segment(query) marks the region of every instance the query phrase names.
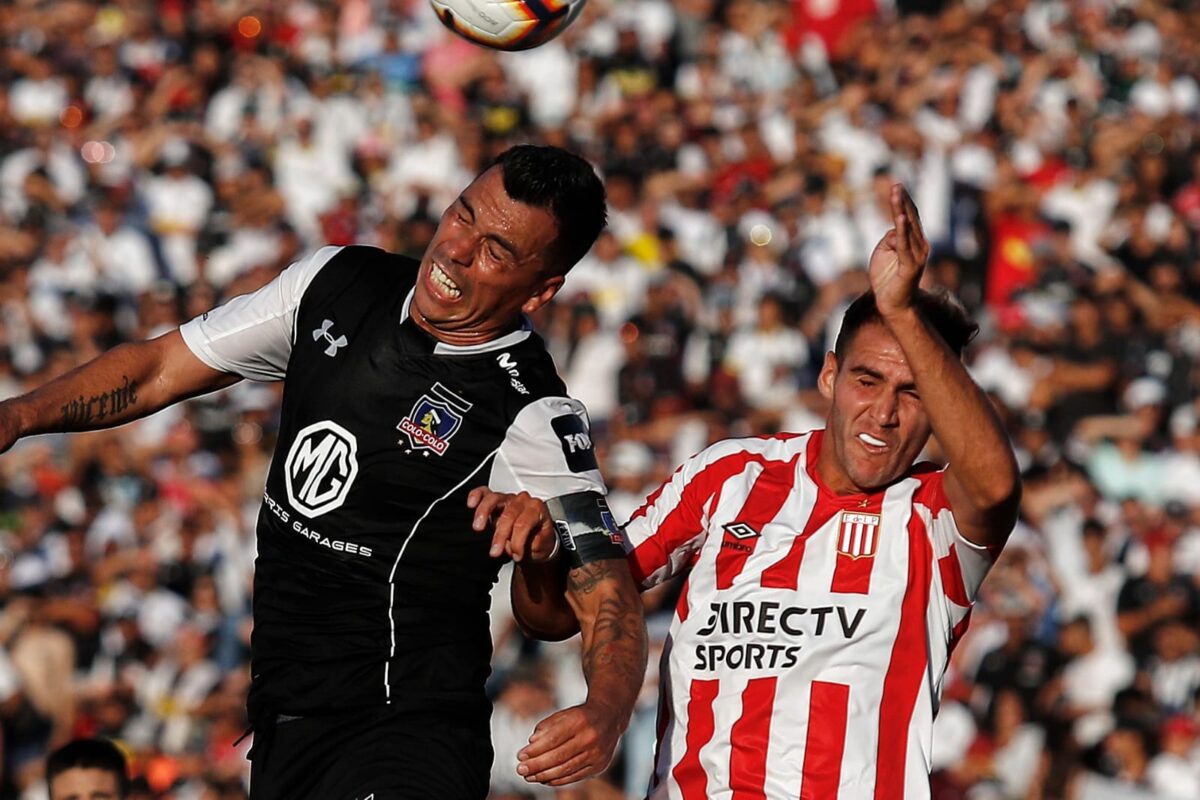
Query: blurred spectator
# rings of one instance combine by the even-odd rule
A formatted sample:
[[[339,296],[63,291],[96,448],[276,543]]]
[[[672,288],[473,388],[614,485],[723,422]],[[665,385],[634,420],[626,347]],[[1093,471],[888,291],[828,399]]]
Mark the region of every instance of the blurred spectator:
[[[419,253],[441,208],[491,154],[518,140],[556,143],[580,151],[607,173],[611,227],[537,321],[572,393],[588,405],[618,516],[628,516],[664,471],[717,438],[807,428],[824,414],[812,380],[847,302],[864,288],[865,251],[887,227],[879,202],[895,180],[911,186],[936,249],[928,277],[960,294],[984,324],[966,359],[1007,424],[1027,478],[1021,525],[983,591],[949,674],[938,789],[948,797],[1195,797],[1200,641],[1200,136],[1200,19],[1189,2],[900,2],[782,3],[771,0],[589,0],[579,21],[551,43],[524,53],[496,54],[452,38],[422,1],[54,4],[35,0],[0,5],[0,397],[12,395],[121,342],[162,332],[236,294],[258,288],[294,259],[323,244],[359,241]],[[244,794],[243,714],[254,525],[280,397],[271,387],[239,387],[115,432],[26,442],[0,460],[0,708],[6,767],[0,797],[36,796],[47,751],[75,736],[102,734],[122,741],[147,793],[226,798]],[[520,748],[522,709],[569,695],[561,650],[519,640],[498,600],[496,692],[511,754]],[[653,709],[643,709],[609,778],[560,797],[644,789]],[[497,788],[519,797],[529,790],[503,773],[497,744]],[[678,602],[677,585],[646,601],[655,609]]]
[[[113,743],[101,739],[77,739],[52,752],[47,760],[46,771],[50,800],[69,800],[73,798],[86,798],[90,800],[125,800],[129,791],[129,781],[125,756]]]

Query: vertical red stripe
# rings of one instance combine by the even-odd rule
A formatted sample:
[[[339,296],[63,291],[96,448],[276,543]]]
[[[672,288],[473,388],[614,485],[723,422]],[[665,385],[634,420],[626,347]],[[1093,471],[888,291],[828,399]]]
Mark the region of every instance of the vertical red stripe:
[[[925,505],[935,519],[941,511],[950,509],[950,504],[944,490],[945,468],[926,462],[915,466],[909,475],[918,480],[920,484],[913,497],[913,503]]]
[[[963,580],[961,566],[957,557],[955,545],[951,544],[947,555],[938,560],[938,566],[944,592],[947,598],[959,606],[968,607],[972,605]],[[913,514],[917,513],[915,508]]]
[[[849,690],[849,685],[819,681],[812,681],[800,800],[835,800],[838,796],[847,725]]]
[[[908,581],[900,612],[899,626],[885,679],[880,709],[875,800],[900,800],[904,797],[905,771],[911,720],[927,666],[927,630],[926,613],[931,589],[932,553],[925,525],[921,517],[913,511],[907,529],[909,544]]]
[[[831,502],[829,497],[823,493],[818,493],[816,502],[803,529],[794,540],[790,549],[783,559],[771,565],[764,570],[762,578],[762,585],[767,588],[777,588],[796,589],[798,584],[798,576],[801,566],[807,540],[827,523],[841,508],[835,503]]]
[[[745,524],[761,534],[763,527],[775,519],[792,491],[796,477],[797,456],[786,462],[773,461],[765,464],[763,470],[756,479],[739,512],[731,521]],[[723,532],[723,540],[716,559],[716,581],[718,589],[728,589],[743,569],[748,558],[757,546],[761,536],[739,539],[728,532]]]
[[[875,560],[874,556],[856,558],[838,552],[836,565],[831,587],[831,591],[838,593],[869,594],[871,574]]]
[[[689,613],[689,606],[688,601],[690,578],[690,572],[688,576],[684,581],[676,607],[676,613],[678,618],[681,623],[687,620]]]
[[[766,763],[771,719],[775,700],[777,677],[751,679],[742,694],[742,713],[731,729],[730,788],[733,792],[731,800],[765,800]]]
[[[672,775],[680,789],[683,800],[707,800],[707,776],[700,762],[699,750],[713,738],[715,728],[713,704],[718,694],[719,680],[692,680],[690,688],[685,753],[672,770]]]
[[[788,552],[782,559],[766,568],[762,573],[761,584],[764,588],[797,589],[798,577],[804,555],[807,540],[827,523],[838,511],[840,506],[832,500],[831,496],[818,488],[812,509],[799,535],[794,539]],[[807,442],[805,454],[806,472],[817,486],[813,478],[823,432],[817,431],[812,433]]]

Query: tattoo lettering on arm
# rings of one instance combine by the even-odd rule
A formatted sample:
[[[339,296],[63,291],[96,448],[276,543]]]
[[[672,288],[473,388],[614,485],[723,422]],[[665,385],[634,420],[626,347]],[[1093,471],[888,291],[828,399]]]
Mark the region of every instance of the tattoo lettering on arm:
[[[137,383],[130,380],[128,376],[123,376],[123,382],[106,391],[86,398],[82,394],[61,405],[63,427],[70,429],[102,422],[108,418],[125,412],[137,403]]]

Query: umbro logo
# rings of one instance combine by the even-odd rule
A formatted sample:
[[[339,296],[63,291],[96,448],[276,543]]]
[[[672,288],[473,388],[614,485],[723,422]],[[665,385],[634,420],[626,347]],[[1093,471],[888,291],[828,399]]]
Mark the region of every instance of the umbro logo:
[[[730,538],[726,538],[721,545],[722,549],[730,549],[746,553],[752,552],[753,547],[746,541],[761,536],[760,532],[743,522],[735,522],[724,525],[723,528]]]
[[[320,327],[312,331],[312,337],[314,341],[324,338],[328,345],[324,351],[325,355],[332,357],[336,356],[340,348],[345,347],[348,343],[348,338],[344,335],[340,335],[335,338],[330,332],[330,330],[334,324],[333,320],[324,319]]]
[[[735,522],[724,525],[723,529],[732,536],[737,539],[742,540],[760,536],[761,534],[749,525],[742,522]]]

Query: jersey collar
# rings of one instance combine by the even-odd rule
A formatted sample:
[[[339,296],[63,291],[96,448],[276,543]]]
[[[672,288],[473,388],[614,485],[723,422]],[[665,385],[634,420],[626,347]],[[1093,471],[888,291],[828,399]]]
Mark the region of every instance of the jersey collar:
[[[809,477],[820,493],[836,505],[848,508],[864,508],[883,496],[891,485],[882,487],[870,492],[864,493],[838,494],[828,487],[818,474],[817,463],[823,438],[826,434],[826,429],[816,429],[811,432],[806,452],[805,469]],[[901,480],[909,476],[905,475]]]
[[[510,333],[495,339],[472,345],[454,345],[438,341],[430,336],[436,342],[433,349],[434,355],[469,355],[490,352],[509,348],[529,338],[533,330],[531,322],[526,315],[522,314],[520,328]],[[410,318],[410,307],[415,291],[415,287],[409,291],[405,299],[402,310],[401,317],[402,322]]]

